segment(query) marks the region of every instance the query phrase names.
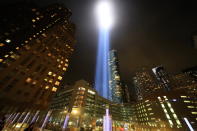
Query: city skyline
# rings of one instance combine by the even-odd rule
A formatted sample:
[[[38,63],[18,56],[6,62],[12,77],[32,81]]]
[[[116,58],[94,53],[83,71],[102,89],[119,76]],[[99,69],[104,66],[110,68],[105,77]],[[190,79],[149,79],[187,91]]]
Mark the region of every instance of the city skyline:
[[[117,21],[111,37],[111,49],[115,49],[119,52],[120,70],[122,77],[126,82],[130,82],[130,78],[136,71],[144,66],[154,67],[159,65],[163,65],[167,71],[175,73],[181,71],[182,69],[191,67],[197,65],[195,58],[197,55],[196,49],[192,48],[192,35],[197,29],[196,23],[197,19],[195,16],[196,9],[193,3],[191,2],[186,3],[178,1],[172,1],[168,0],[161,3],[157,1],[148,2],[133,0],[134,1],[127,0],[123,1],[115,0],[116,12],[118,15]],[[94,84],[97,41],[97,30],[94,23],[95,22],[92,11],[96,1],[88,0],[75,2],[70,0],[65,1],[61,0],[56,1],[36,0],[28,0],[38,4],[41,6],[53,3],[62,3],[67,7],[71,9],[73,14],[76,14],[71,18],[76,25],[77,26],[76,35],[78,41],[74,55],[72,57],[71,64],[65,77],[73,82],[83,78]],[[13,1],[3,1],[6,3],[13,3]],[[84,61],[82,66],[80,61]],[[18,0],[14,2],[21,1],[22,0]],[[176,60],[176,63],[173,61]]]
[[[195,43],[186,45],[187,41],[195,42],[195,34],[190,35],[197,27],[197,18],[194,18],[195,14],[192,5],[174,1],[156,2],[148,2],[112,0],[82,1],[77,2],[60,0],[56,1],[45,1],[32,0],[17,2],[16,3],[4,4],[0,8],[0,72],[0,130],[14,130],[33,129],[57,131],[76,130],[93,131],[134,130],[138,131],[151,130],[183,131],[187,129],[194,131],[197,127],[197,109],[196,105],[197,101],[197,69]]]

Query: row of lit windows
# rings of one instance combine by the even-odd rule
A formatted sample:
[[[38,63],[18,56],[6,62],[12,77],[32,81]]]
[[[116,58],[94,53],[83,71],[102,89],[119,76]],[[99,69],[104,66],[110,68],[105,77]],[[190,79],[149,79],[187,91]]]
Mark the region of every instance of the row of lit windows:
[[[54,92],[58,91],[57,90],[57,87],[53,87],[52,90]],[[50,88],[50,86],[48,85],[46,86],[45,87],[46,90]]]
[[[50,70],[48,73],[49,77],[50,76],[56,77],[56,74],[51,72]],[[58,80],[62,80],[62,76],[58,76]]]
[[[171,112],[173,117],[174,117],[175,121],[176,121],[177,127],[178,128],[182,127],[182,126],[177,116],[174,111],[174,110],[171,105],[170,102],[169,102],[167,97],[165,96],[163,96],[163,99],[164,97],[166,104],[167,102],[167,105]],[[161,98],[161,97],[158,97],[159,103],[160,101],[161,107],[162,107],[165,114],[167,118],[171,128],[172,126],[173,128],[174,123],[173,125],[172,119],[169,114],[164,104],[163,103],[162,99]]]

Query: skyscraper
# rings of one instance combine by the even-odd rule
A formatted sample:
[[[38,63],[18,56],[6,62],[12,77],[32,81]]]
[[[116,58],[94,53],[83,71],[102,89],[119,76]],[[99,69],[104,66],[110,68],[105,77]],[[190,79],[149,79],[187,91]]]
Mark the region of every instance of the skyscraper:
[[[136,96],[137,98],[135,99],[140,100],[141,100],[150,95],[156,91],[160,89],[161,89],[161,87],[158,83],[153,73],[150,69],[145,68],[141,69],[142,70],[136,72],[134,77],[133,78],[133,82],[136,92]]]
[[[1,8],[1,15],[0,24],[1,28],[0,37],[0,97],[1,104],[0,107],[4,110],[17,107],[24,108],[45,108],[47,107],[52,95],[56,92],[60,84],[65,71],[67,70],[68,65],[70,56],[74,50],[73,48],[75,41],[74,34],[75,30],[75,26],[70,21],[71,12],[63,6],[56,4],[49,6],[45,8],[38,8],[32,4],[19,3],[18,5],[10,5]],[[5,8],[10,11],[7,12],[3,11]]]
[[[164,89],[168,91],[169,90],[171,89],[170,81],[170,77],[169,76],[165,70],[163,66],[159,66],[152,69],[152,70],[156,77],[159,83]]]
[[[119,68],[119,63],[118,59],[117,52],[116,50],[112,50],[109,52],[109,56],[108,60],[109,58],[108,64],[109,62],[109,83],[110,95],[110,99],[114,102],[121,103],[123,101],[122,94],[123,92],[121,82]]]

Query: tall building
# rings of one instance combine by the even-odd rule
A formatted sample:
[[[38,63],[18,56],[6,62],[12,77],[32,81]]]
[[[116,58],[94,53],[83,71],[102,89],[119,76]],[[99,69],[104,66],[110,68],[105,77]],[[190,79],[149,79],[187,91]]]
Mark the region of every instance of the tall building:
[[[166,71],[165,70],[163,66],[159,66],[152,69],[152,70],[156,77],[159,83],[164,89],[164,90],[169,91],[171,88],[170,82],[170,78]]]
[[[122,83],[122,87],[121,85],[122,89],[122,95],[123,103],[130,103],[131,101],[131,91],[127,85],[123,82]]]
[[[155,92],[161,89],[161,87],[158,83],[153,73],[150,69],[143,68],[142,70],[136,72],[134,77],[133,78],[133,82],[136,94],[136,98],[137,100],[141,100],[148,96],[153,94]]]
[[[173,88],[177,89],[178,88],[186,88],[192,86],[196,86],[197,84],[197,82],[195,78],[193,77],[188,73],[179,73],[177,74],[172,76],[172,82]]]
[[[114,102],[121,103],[123,101],[122,94],[123,96],[122,92],[123,93],[121,82],[119,67],[119,64],[117,52],[116,50],[111,50],[109,53],[109,58],[108,56],[109,62],[108,60],[109,66],[109,83],[110,95],[110,99]]]
[[[0,110],[6,111],[11,110],[17,110],[19,106],[20,109],[27,108],[46,108],[53,95],[58,89],[60,85],[63,76],[68,67],[69,59],[73,51],[73,47],[75,43],[74,32],[75,34],[75,29],[74,25],[70,21],[71,12],[63,6],[56,4],[51,5],[45,8],[38,8],[32,4],[20,3],[12,5],[5,6],[0,8],[0,15],[1,13],[0,25],[1,29],[0,34],[0,99]]]

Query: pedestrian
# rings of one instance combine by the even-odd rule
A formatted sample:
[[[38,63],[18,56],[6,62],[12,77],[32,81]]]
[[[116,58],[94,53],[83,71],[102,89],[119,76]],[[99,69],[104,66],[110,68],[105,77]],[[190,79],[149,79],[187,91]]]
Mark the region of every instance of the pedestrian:
[[[2,131],[4,127],[6,118],[4,115],[1,119],[0,117],[0,131]]]

